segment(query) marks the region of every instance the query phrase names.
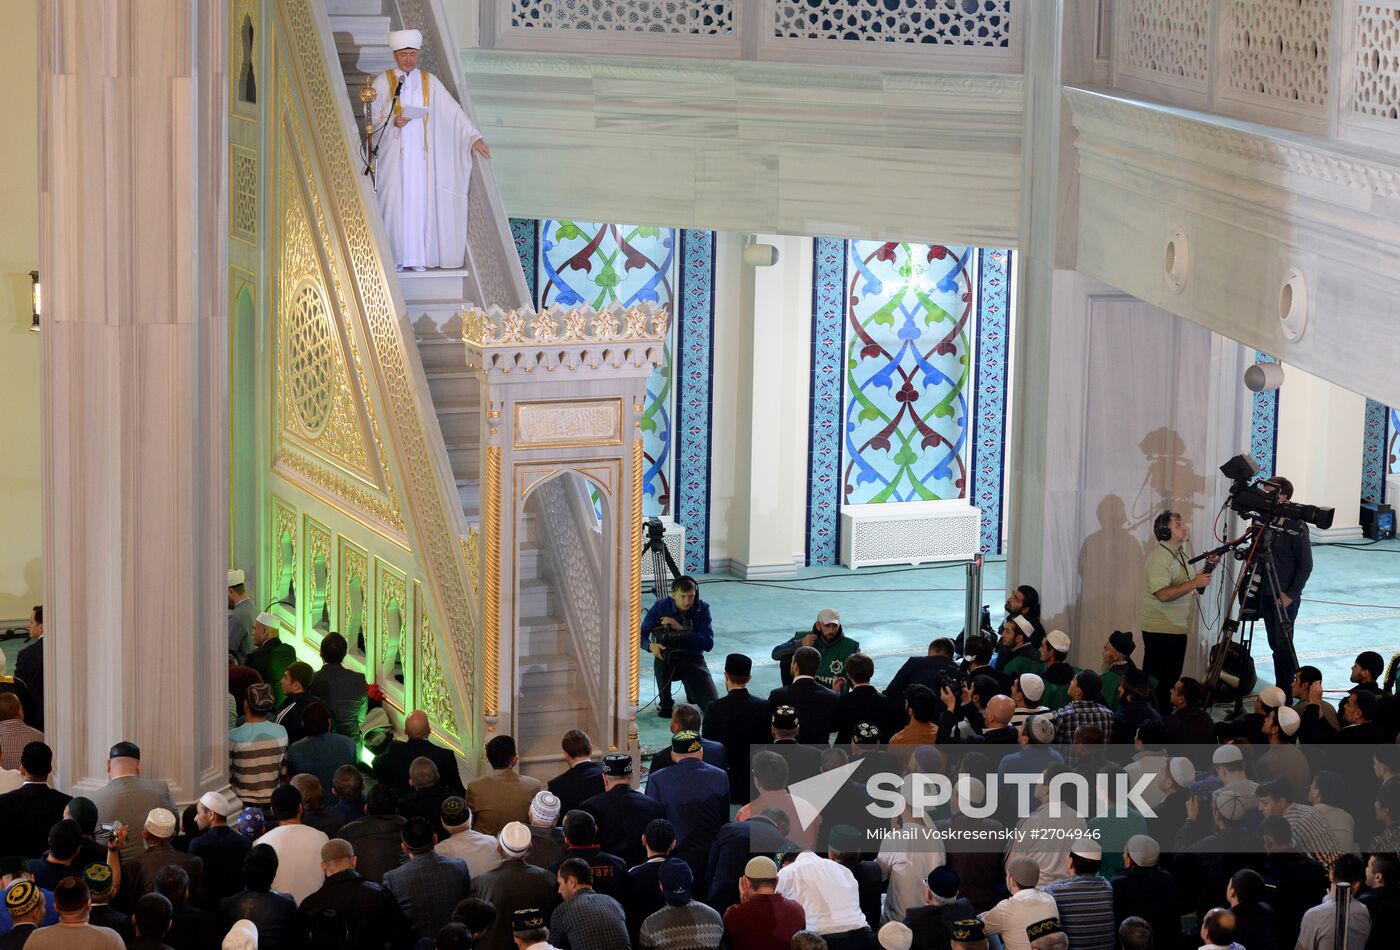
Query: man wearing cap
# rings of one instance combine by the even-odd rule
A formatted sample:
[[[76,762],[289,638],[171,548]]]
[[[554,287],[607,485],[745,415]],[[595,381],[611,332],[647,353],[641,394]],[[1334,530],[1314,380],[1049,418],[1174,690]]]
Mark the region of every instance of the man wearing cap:
[[[1171,935],[1180,933],[1182,908],[1179,892],[1173,875],[1159,866],[1160,848],[1156,840],[1148,835],[1134,835],[1128,839],[1123,853],[1124,869],[1111,878],[1114,920],[1121,921],[1131,916],[1143,917],[1150,924],[1159,944],[1164,947],[1174,946]]]
[[[301,794],[293,785],[280,785],[273,792],[271,798],[271,810],[278,823],[276,827],[260,836],[257,843],[270,845],[278,855],[278,868],[273,888],[292,897],[299,904],[304,898],[318,889],[324,877],[320,868],[320,854],[322,846],[329,840],[325,833],[302,823],[303,802]]]
[[[1235,872],[1252,863],[1252,857],[1261,850],[1261,839],[1243,820],[1255,809],[1253,795],[1247,801],[1242,793],[1231,788],[1220,788],[1211,795],[1210,818],[1214,828],[1213,832],[1188,844],[1200,814],[1200,798],[1193,796],[1187,801],[1188,825],[1177,834],[1173,870],[1182,886],[1191,892],[1182,896],[1190,902],[1188,908],[1202,914],[1223,894],[1230,878]]]
[[[1099,873],[1102,864],[1103,848],[1092,838],[1082,838],[1073,843],[1068,859],[1069,877],[1045,886],[1045,893],[1054,899],[1061,924],[1071,944],[1078,950],[1115,950],[1116,936],[1112,886]]]
[[[1039,672],[1043,667],[1038,646],[1031,640],[1034,628],[1029,619],[1020,614],[1012,614],[1007,617],[1002,627],[997,653],[993,666],[1002,676],[1013,677],[1023,672]]]
[[[817,650],[819,655],[818,667],[814,677],[818,682],[839,693],[844,685],[845,662],[849,656],[859,651],[859,642],[844,634],[839,613],[834,608],[822,608],[810,631],[801,631],[772,650],[771,657],[779,663],[782,686],[792,683],[791,660],[798,647],[807,646]]]
[[[31,881],[21,880],[11,885],[5,892],[5,908],[12,923],[11,928],[0,937],[0,950],[16,950],[24,946],[34,931],[45,923],[46,911],[46,900],[43,891]]]
[[[548,911],[538,907],[531,907],[516,910],[512,913],[509,924],[505,924],[498,913],[501,931],[505,934],[505,947],[513,947],[517,950],[559,950],[553,944],[549,943],[550,933],[547,925]],[[482,942],[476,946],[485,946]]]
[[[647,858],[637,829],[645,829],[652,820],[665,817],[666,809],[664,804],[637,791],[631,784],[633,769],[633,758],[626,753],[614,752],[604,756],[604,792],[585,801],[581,807],[595,818],[598,826],[598,841],[603,851],[618,855],[630,867],[641,863]]]
[[[989,943],[987,939],[985,926],[979,917],[954,922],[948,926],[947,937],[951,950],[987,950]]]
[[[162,806],[149,811],[142,824],[140,837],[145,849],[130,860],[123,859],[121,864],[120,905],[129,910],[138,897],[155,891],[158,877],[162,869],[170,865],[180,866],[189,876],[192,899],[197,905],[203,899],[203,862],[200,857],[176,850],[171,843],[178,829],[178,822],[174,813]]]
[[[525,860],[529,864],[552,871],[563,858],[565,847],[562,830],[558,827],[560,807],[557,797],[547,790],[541,790],[533,799],[528,812],[528,822],[532,840],[529,854]]]
[[[1293,801],[1307,801],[1312,779],[1312,768],[1297,741],[1301,720],[1300,714],[1287,705],[1271,711],[1263,724],[1268,748],[1259,756],[1259,773],[1262,777],[1282,779],[1288,783],[1293,794]]]
[[[32,703],[32,707],[26,707],[26,717],[33,728],[44,731],[44,635],[43,605],[35,605],[32,610],[27,627],[30,643],[21,649],[16,658],[14,676],[26,686]]]
[[[416,934],[421,938],[433,937],[441,927],[450,921],[453,909],[468,894],[471,878],[465,861],[437,854],[434,847],[437,839],[435,825],[423,817],[413,817],[404,822],[402,847],[408,861],[400,867],[386,872],[383,880],[384,886],[397,900]]]
[[[204,898],[202,903],[206,910],[217,911],[220,901],[243,889],[243,864],[253,843],[228,826],[227,819],[236,812],[234,806],[222,793],[211,791],[204,794],[197,803],[196,823],[204,832],[191,840],[188,849],[190,855],[200,858],[204,866]]]
[[[773,860],[765,856],[755,856],[747,862],[739,882],[740,903],[729,906],[723,913],[724,934],[731,950],[787,950],[793,934],[806,928],[806,914],[801,904],[777,893],[778,869]]]
[[[518,910],[533,908],[539,915],[541,929],[558,900],[555,875],[544,869],[529,865],[523,860],[531,848],[531,832],[525,824],[517,821],[508,823],[498,835],[498,846],[502,860],[499,866],[470,881],[469,896],[487,901],[495,907],[498,916],[476,945],[484,950],[512,950],[511,919]]]
[[[691,867],[700,881],[707,881],[706,865],[709,848],[716,833],[729,819],[729,779],[725,772],[701,760],[702,747],[698,733],[687,731],[672,736],[672,753],[676,765],[649,777],[645,795],[665,805],[667,818],[676,829],[678,843],[675,854]]]
[[[501,860],[498,850],[498,843],[495,837],[472,830],[472,815],[465,799],[459,796],[451,796],[441,804],[439,822],[450,837],[439,840],[436,850],[440,855],[463,859],[467,864],[470,874],[474,878],[498,866]]]
[[[1102,689],[1110,709],[1119,710],[1119,685],[1127,674],[1138,669],[1131,657],[1137,647],[1130,631],[1114,630],[1103,645],[1102,658],[1103,668],[1101,673]]]
[[[813,746],[800,744],[801,722],[797,710],[788,704],[775,707],[771,719],[770,731],[774,751],[783,756],[789,766],[789,781],[795,783],[816,775],[820,770],[821,751]],[[873,741],[878,742],[878,734]]]
[[[925,905],[908,908],[903,919],[911,934],[909,946],[915,946],[923,950],[946,950],[949,944],[949,928],[954,922],[974,918],[978,911],[967,898],[959,895],[961,881],[956,871],[948,866],[933,868],[927,876],[924,895]]]
[[[280,640],[281,622],[273,613],[263,612],[258,615],[255,621],[252,634],[254,649],[247,657],[246,664],[256,670],[264,682],[273,687],[275,707],[280,707],[285,697],[283,679],[287,670],[297,659],[294,647]]]
[[[1000,934],[1006,950],[1030,950],[1030,941],[1027,932],[1028,926],[1059,915],[1055,899],[1039,889],[1040,868],[1032,858],[1017,855],[1007,861],[1006,886],[1011,895],[980,916],[987,935]]]
[[[706,712],[701,729],[702,742],[707,740],[719,743],[724,749],[727,773],[730,777],[731,804],[741,804],[748,800],[751,745],[764,745],[770,741],[771,706],[766,699],[752,694],[748,688],[752,673],[752,659],[744,654],[733,653],[726,656],[724,670],[726,694],[712,703]]]
[[[255,683],[247,688],[243,704],[245,723],[229,731],[230,785],[235,795],[248,805],[267,806],[271,795],[279,783],[288,747],[288,737],[285,727],[269,720],[276,705],[273,689],[268,683]]]
[[[297,931],[302,941],[309,943],[311,923],[317,914],[327,910],[335,912],[346,922],[350,939],[345,946],[354,950],[381,950],[387,944],[401,946],[407,942],[409,926],[403,912],[394,898],[385,888],[366,879],[355,870],[356,860],[354,849],[350,842],[333,838],[321,847],[320,866],[325,878],[319,889],[305,898],[298,908]]]
[[[1072,645],[1071,638],[1062,630],[1051,630],[1040,645],[1040,657],[1045,667],[1039,672],[1045,687],[1040,701],[1051,710],[1056,710],[1069,702],[1068,689],[1077,669],[1067,661]]]
[[[29,950],[52,948],[59,950],[121,950],[126,946],[120,936],[110,928],[93,926],[89,922],[90,899],[87,885],[82,877],[74,876],[63,879],[55,890],[54,898],[59,917],[57,925],[41,928],[33,933],[23,946]]]
[[[699,707],[689,703],[676,703],[670,721],[670,731],[672,735],[682,731],[694,731],[700,734],[702,727],[702,715]],[[728,763],[726,751],[723,745],[717,741],[704,738],[702,734],[702,760],[720,769],[727,770]],[[654,773],[673,764],[670,747],[666,746],[651,755],[650,773]]]
[[[372,158],[376,163],[374,182],[390,246],[398,269],[461,268],[465,264],[468,229],[468,198],[474,157],[489,158],[491,153],[470,118],[437,78],[417,67],[423,34],[408,28],[388,34],[396,65],[374,79]]]
[[[870,723],[880,729],[882,742],[903,726],[903,711],[870,683],[875,669],[873,659],[863,652],[856,652],[847,657],[845,667],[847,685],[838,698],[835,716],[836,746],[849,745],[856,726],[861,723]]]
[[[565,733],[561,740],[561,746],[568,768],[562,773],[550,780],[547,787],[560,801],[563,813],[579,808],[584,801],[603,792],[603,766],[592,758],[593,749],[590,737],[581,730],[573,729]]]
[[[61,818],[70,796],[48,786],[47,781],[52,768],[52,751],[44,742],[31,742],[22,749],[19,766],[22,785],[16,790],[0,795],[0,841],[4,850],[36,859],[46,849],[49,828]]]
[[[1010,724],[1018,733],[1027,718],[1050,712],[1049,708],[1040,703],[1045,690],[1045,682],[1041,675],[1031,672],[1026,672],[1017,676],[1013,682],[1011,696],[1015,706]]]
[[[659,950],[690,950],[696,948],[718,948],[724,935],[724,922],[717,911],[694,899],[692,871],[682,860],[671,858],[663,863],[659,873],[659,883],[666,905],[648,916],[643,923],[639,935],[638,947]]]
[[[1216,737],[1221,741],[1236,739],[1245,739],[1252,745],[1262,745],[1268,741],[1264,733],[1264,723],[1271,711],[1287,704],[1287,695],[1284,690],[1276,686],[1269,686],[1260,690],[1256,696],[1252,710],[1244,715],[1216,724]]]
[[[475,825],[482,833],[497,834],[509,821],[527,821],[531,804],[542,786],[538,779],[520,775],[516,770],[518,759],[516,743],[512,736],[498,734],[486,743],[485,754],[492,771],[472,781],[466,791],[465,797],[475,817]]]
[[[771,691],[767,700],[774,709],[788,705],[796,710],[800,726],[798,738],[800,743],[827,745],[835,723],[835,712],[838,698],[834,692],[815,678],[821,664],[821,654],[816,648],[800,645],[793,655],[791,665],[793,676],[791,684]]]
[[[228,652],[235,658],[237,663],[242,664],[253,649],[252,631],[258,614],[257,606],[247,593],[244,570],[235,568],[227,571],[228,595]]]
[[[106,766],[109,783],[88,795],[96,806],[102,823],[119,822],[132,830],[121,855],[123,861],[134,860],[142,850],[141,837],[133,831],[142,827],[152,809],[163,808],[173,814],[178,811],[166,782],[162,779],[146,778],[141,775],[141,749],[136,743],[124,740],[112,745]]]

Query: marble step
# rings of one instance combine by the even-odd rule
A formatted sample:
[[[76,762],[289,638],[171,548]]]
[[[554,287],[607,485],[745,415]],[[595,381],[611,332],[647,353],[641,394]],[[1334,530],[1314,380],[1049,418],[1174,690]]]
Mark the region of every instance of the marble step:
[[[390,17],[376,14],[330,14],[328,18],[332,32],[335,36],[338,50],[347,43],[357,47],[387,46],[387,37],[390,27]]]
[[[559,690],[540,695],[533,695],[523,692],[521,698],[524,702],[521,706],[517,718],[520,736],[540,736],[553,739],[556,745],[564,733],[572,729],[586,728],[588,707],[586,698],[571,690]]]
[[[549,655],[562,653],[564,649],[563,639],[566,631],[563,621],[553,616],[546,615],[522,616],[516,624],[519,645],[529,655]],[[521,611],[526,612],[525,606],[522,602]]]
[[[416,337],[415,340],[425,372],[430,378],[438,373],[467,374],[465,343],[460,339],[429,337]]]
[[[480,415],[478,408],[473,405],[459,408],[451,404],[445,406],[435,403],[435,408],[443,438],[448,447],[479,443]]]
[[[557,653],[553,654],[528,654],[520,657],[518,661],[519,680],[522,695],[529,697],[543,697],[553,692],[573,690],[577,684],[578,670],[576,661],[566,654]]]
[[[461,410],[466,409],[479,410],[480,387],[474,371],[470,371],[459,368],[451,371],[430,369],[425,365],[425,373],[435,407]]]
[[[476,481],[480,476],[480,447],[478,443],[473,445],[447,446],[447,452],[455,481]]]
[[[418,303],[433,304],[447,302],[464,302],[467,298],[469,272],[463,268],[453,269],[431,269],[418,272],[410,270],[399,272],[400,285],[406,300],[411,306]]]

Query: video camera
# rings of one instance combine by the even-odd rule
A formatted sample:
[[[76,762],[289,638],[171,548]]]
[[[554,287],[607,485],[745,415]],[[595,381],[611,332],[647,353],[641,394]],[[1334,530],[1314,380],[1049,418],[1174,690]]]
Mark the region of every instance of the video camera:
[[[1220,466],[1220,472],[1232,480],[1228,498],[1229,507],[1242,517],[1255,521],[1273,524],[1280,519],[1299,520],[1323,530],[1330,528],[1334,519],[1333,507],[1303,504],[1281,500],[1279,486],[1264,480],[1255,480],[1261,468],[1249,453],[1241,453]]]

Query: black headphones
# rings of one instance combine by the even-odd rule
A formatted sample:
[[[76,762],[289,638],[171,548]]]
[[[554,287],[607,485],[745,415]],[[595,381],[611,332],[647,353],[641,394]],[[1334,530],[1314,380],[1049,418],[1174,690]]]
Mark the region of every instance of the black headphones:
[[[1158,515],[1154,520],[1153,525],[1153,532],[1156,539],[1163,542],[1169,541],[1172,535],[1171,522],[1176,513],[1169,510],[1165,510]]]

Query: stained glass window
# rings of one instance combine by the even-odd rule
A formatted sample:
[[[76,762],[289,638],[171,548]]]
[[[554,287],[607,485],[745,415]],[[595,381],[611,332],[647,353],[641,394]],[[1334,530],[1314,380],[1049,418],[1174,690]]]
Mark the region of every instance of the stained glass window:
[[[602,308],[615,303],[627,307],[649,301],[672,312],[672,333],[663,350],[663,362],[650,377],[641,425],[644,435],[644,516],[672,514],[673,362],[677,230],[672,228],[552,219],[540,221],[540,304]]]
[[[966,498],[969,372],[976,279],[975,255],[969,247],[871,241],[850,241],[848,245],[847,276],[845,390],[843,413],[843,504],[861,504]]]

